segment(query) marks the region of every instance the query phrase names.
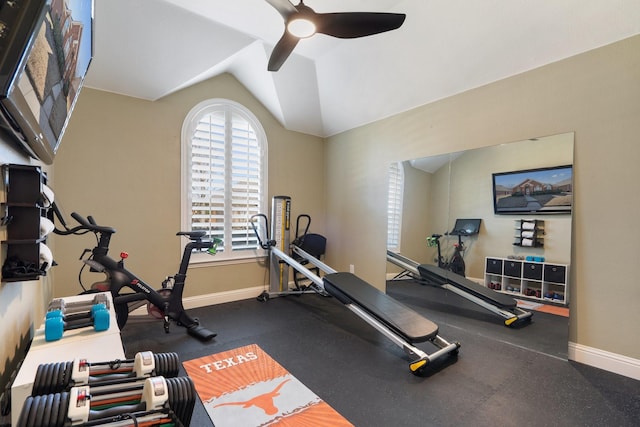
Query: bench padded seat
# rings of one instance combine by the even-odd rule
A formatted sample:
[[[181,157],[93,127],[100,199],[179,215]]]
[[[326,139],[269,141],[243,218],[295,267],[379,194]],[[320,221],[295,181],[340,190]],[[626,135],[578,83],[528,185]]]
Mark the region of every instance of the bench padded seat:
[[[361,308],[410,343],[427,341],[435,337],[438,332],[438,326],[424,317],[353,274],[345,272],[326,274],[323,278],[325,290],[344,304],[353,304]]]

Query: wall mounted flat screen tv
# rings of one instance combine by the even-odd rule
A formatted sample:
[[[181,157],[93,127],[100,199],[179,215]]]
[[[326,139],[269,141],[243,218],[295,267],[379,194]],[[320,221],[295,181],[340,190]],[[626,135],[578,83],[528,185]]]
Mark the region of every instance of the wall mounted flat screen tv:
[[[573,190],[572,165],[559,166],[499,173],[492,174],[493,182],[493,201],[495,214],[554,214],[571,213],[573,200],[572,195]]]
[[[18,143],[29,155],[48,164],[52,163],[77,99],[93,55],[93,0],[13,0],[0,2],[0,128]]]

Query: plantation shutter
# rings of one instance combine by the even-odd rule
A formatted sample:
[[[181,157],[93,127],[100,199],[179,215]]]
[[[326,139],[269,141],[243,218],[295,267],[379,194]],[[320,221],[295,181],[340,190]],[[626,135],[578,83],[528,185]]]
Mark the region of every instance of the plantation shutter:
[[[260,179],[261,175],[261,150],[255,132],[248,121],[239,115],[234,115],[232,126],[231,150],[227,151],[231,153],[231,196],[230,211],[232,239],[233,250],[243,250],[256,248],[258,244],[253,230],[249,225],[249,221],[252,215],[260,213],[262,196]]]
[[[402,166],[399,162],[395,162],[390,165],[389,170],[388,197],[388,201],[387,216],[388,220],[387,233],[387,249],[398,251],[400,247],[400,237],[401,229],[403,185],[404,178]]]
[[[261,183],[262,171],[262,148],[250,121],[229,106],[202,116],[197,122],[191,142],[191,230],[205,230],[210,237],[216,237],[222,240],[217,250],[223,252],[254,249],[258,247],[257,240],[249,224],[249,220],[252,215],[260,213],[263,196]]]

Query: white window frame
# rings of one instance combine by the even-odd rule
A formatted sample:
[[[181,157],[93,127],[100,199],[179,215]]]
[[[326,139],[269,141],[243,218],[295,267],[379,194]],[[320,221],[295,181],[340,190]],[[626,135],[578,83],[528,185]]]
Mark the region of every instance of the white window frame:
[[[387,249],[394,252],[399,252],[401,245],[403,204],[404,182],[404,166],[403,162],[395,162],[389,165],[387,179]]]
[[[227,99],[215,98],[200,102],[188,112],[183,123],[181,135],[181,230],[191,230],[192,199],[191,158],[192,138],[199,120],[214,112],[225,111],[226,114],[237,114],[242,116],[252,127],[260,146],[261,169],[260,174],[260,208],[258,213],[265,213],[268,205],[268,185],[267,181],[268,171],[268,141],[262,125],[253,113],[241,104]],[[254,249],[232,251],[227,245],[227,250],[219,251],[213,256],[199,251],[192,254],[191,263],[196,264],[252,259],[266,256],[266,251],[258,246]],[[229,240],[231,219],[228,200],[231,192],[225,181],[225,203],[227,207],[224,218],[225,240]],[[225,165],[225,176],[230,176],[230,165]],[[225,145],[229,146],[229,134],[225,131]],[[182,249],[187,241],[183,239]],[[249,222],[247,218],[247,226]]]

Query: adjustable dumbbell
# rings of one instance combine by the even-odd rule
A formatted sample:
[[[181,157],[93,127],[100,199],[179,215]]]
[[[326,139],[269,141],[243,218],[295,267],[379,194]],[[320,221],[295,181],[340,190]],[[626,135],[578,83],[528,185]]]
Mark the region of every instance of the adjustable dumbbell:
[[[19,418],[18,427],[62,427],[70,425],[83,425],[89,422],[93,425],[102,425],[117,419],[121,421],[120,425],[128,425],[125,420],[132,419],[136,421],[129,425],[166,425],[178,420],[185,426],[190,424],[196,396],[194,385],[189,377],[166,378],[160,377],[153,377],[134,383],[124,382],[119,386],[111,386],[107,389],[96,388],[89,386],[73,387],[70,391],[39,396],[31,396],[26,399]]]
[[[177,353],[154,353],[146,351],[137,353],[133,359],[119,360],[91,363],[84,359],[78,358],[72,361],[43,364],[39,365],[35,375],[31,394],[34,396],[66,391],[76,386],[87,385],[95,386],[113,384],[126,379],[142,379],[153,376],[162,376],[166,378],[177,377],[180,364]]]
[[[132,388],[130,383],[124,383],[121,389],[110,387],[108,391],[93,392],[95,387],[84,386],[72,388],[69,394],[69,409],[68,416],[72,425],[130,414],[135,415],[139,425],[143,425],[141,417],[148,412],[159,413],[166,417],[168,408],[179,418],[183,425],[189,426],[195,402],[195,388],[192,380],[188,377],[167,378],[161,377],[146,378],[142,383],[137,382],[138,386]],[[127,395],[131,398],[128,403],[118,404],[115,402],[122,402]],[[153,424],[162,425],[161,421]]]
[[[97,304],[92,307],[90,311],[83,313],[74,314],[65,316],[60,310],[48,312],[45,321],[45,341],[56,341],[62,337],[64,331],[83,328],[92,327],[98,332],[108,330],[110,325],[110,313],[103,304]]]
[[[47,311],[61,311],[65,314],[72,314],[90,311],[93,306],[100,304],[104,305],[108,310],[109,306],[109,301],[106,294],[97,294],[92,300],[88,301],[67,302],[61,298],[52,300],[49,305]]]

